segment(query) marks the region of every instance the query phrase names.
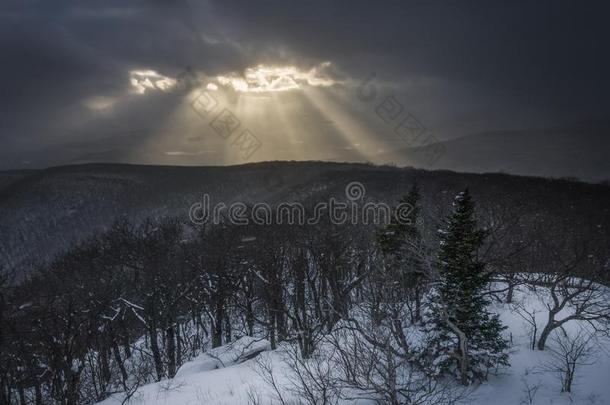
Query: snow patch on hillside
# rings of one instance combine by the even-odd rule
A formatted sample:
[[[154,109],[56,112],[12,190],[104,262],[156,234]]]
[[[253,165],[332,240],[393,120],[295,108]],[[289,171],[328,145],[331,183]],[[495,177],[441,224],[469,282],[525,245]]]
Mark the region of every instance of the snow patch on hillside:
[[[128,403],[154,405],[227,405],[252,404],[251,398],[257,398],[259,404],[278,404],[277,397],[270,385],[265,382],[259,362],[270,364],[279,387],[289,387],[291,370],[284,361],[285,346],[271,352],[268,340],[243,337],[232,343],[212,350],[195,358],[182,366],[174,379],[153,383],[141,387]],[[497,375],[490,376],[489,380],[473,388],[470,394],[462,403],[474,405],[518,405],[522,404],[555,405],[581,404],[604,405],[610,403],[610,342],[606,336],[592,342],[595,354],[590,360],[590,364],[578,367],[572,393],[561,393],[561,384],[558,376],[546,367],[553,359],[550,350],[540,351],[531,349],[531,326],[516,313],[516,304],[494,304],[492,309],[498,312],[512,340],[510,367],[499,370]],[[546,316],[543,299],[523,291],[516,293],[515,301],[523,303],[528,311],[537,310],[536,318],[539,328],[543,328]],[[574,336],[584,325],[571,320],[564,325],[565,334]],[[117,394],[99,404],[104,405],[120,405],[124,396]],[[370,401],[340,400],[338,404],[374,404]],[[298,403],[297,398],[287,395],[284,399]],[[552,348],[553,342],[547,344]]]

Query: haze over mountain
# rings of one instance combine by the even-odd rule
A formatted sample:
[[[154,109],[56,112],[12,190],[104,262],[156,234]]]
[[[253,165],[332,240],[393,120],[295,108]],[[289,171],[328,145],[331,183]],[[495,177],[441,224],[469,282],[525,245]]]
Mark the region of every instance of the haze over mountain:
[[[485,132],[460,136],[445,136],[445,142],[435,137],[426,139],[426,134],[413,142],[405,142],[388,128],[378,128],[379,132],[369,136],[374,139],[380,134],[382,139],[386,139],[384,146],[375,153],[363,154],[351,147],[336,147],[327,149],[322,154],[324,159],[316,159],[321,152],[307,148],[306,142],[301,142],[300,160],[321,160],[339,162],[369,162],[377,164],[393,164],[428,169],[444,169],[463,172],[490,173],[503,172],[513,174],[556,178],[567,177],[589,182],[606,181],[610,179],[610,122],[601,120],[583,122],[561,127],[524,130],[508,130]],[[49,157],[46,163],[54,165],[67,164],[100,163],[154,164],[158,162],[168,165],[196,166],[238,164],[244,161],[237,156],[238,148],[234,148],[232,157],[196,146],[208,142],[204,136],[175,134],[175,138],[184,140],[176,151],[167,151],[167,145],[150,145],[144,149],[134,140],[133,134],[126,133],[103,138],[110,148],[96,151],[78,152],[79,148],[76,144],[70,153],[57,153],[54,158]],[[269,146],[278,160],[294,160],[298,157],[291,150],[299,145],[283,139],[275,139],[273,145]],[[216,135],[207,134],[218,143],[225,142]],[[312,134],[310,140],[320,138],[325,134]]]
[[[594,127],[589,123],[583,123],[569,127],[533,130],[508,130],[475,134],[445,141],[433,146],[400,149],[394,152],[381,155],[380,159],[417,167],[447,169],[466,172],[499,172],[546,177],[569,177],[591,182],[605,181],[610,179],[610,161],[609,157],[610,143],[610,127],[607,122],[603,123],[598,122]],[[430,149],[437,149],[436,154],[431,155]]]

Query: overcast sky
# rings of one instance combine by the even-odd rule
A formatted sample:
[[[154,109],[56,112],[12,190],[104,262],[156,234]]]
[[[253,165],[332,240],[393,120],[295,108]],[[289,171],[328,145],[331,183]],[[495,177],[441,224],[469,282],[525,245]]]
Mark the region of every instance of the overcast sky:
[[[235,78],[256,65],[296,67],[314,78],[298,89],[267,96],[264,91],[248,95],[222,86],[215,94],[266,147],[263,159],[350,157],[350,153],[372,155],[394,144],[375,109],[385,96],[394,95],[401,105],[439,139],[502,129],[523,129],[566,125],[610,116],[609,7],[594,1],[446,1],[383,2],[331,1],[62,1],[3,1],[0,6],[0,168],[26,168],[93,160],[202,164],[238,163],[226,140],[210,131],[210,123],[185,107],[195,89],[218,81],[218,76]],[[194,78],[192,83],[138,91],[133,82],[135,72],[152,72],[170,84],[181,77]],[[374,71],[379,98],[371,105],[358,98],[358,85]],[[367,134],[379,137],[369,143]]]

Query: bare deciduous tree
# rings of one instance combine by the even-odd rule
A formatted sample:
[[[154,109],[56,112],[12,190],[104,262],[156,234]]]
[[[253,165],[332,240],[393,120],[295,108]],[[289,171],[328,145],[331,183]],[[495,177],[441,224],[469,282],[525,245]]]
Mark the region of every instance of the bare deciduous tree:
[[[552,359],[543,365],[543,369],[557,374],[561,382],[561,392],[572,392],[574,381],[575,383],[576,372],[580,367],[594,364],[595,360],[593,358],[596,351],[592,344],[593,334],[582,328],[573,337],[562,331],[562,333],[556,333],[552,339],[553,345],[548,349],[552,356]]]

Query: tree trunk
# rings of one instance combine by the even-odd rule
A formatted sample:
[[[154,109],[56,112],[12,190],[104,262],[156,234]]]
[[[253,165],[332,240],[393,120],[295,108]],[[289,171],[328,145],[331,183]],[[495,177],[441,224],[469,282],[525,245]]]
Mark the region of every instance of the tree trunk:
[[[159,348],[156,328],[153,327],[149,329],[150,344],[153,357],[154,363],[157,376],[157,381],[161,381],[164,376],[164,370],[161,356]]]
[[[248,336],[254,336],[254,319],[255,321],[254,314],[252,305],[252,301],[249,297],[247,300],[246,307],[246,322],[247,326]]]
[[[125,333],[123,336],[123,344],[125,355],[125,356],[127,359],[131,357],[131,350],[129,340],[128,333]]]
[[[113,351],[114,357],[118,367],[121,374],[123,384],[124,386],[128,379],[128,375],[121,357],[120,350],[117,343],[113,340],[112,344],[113,346]]]
[[[225,324],[224,328],[225,340],[225,344],[228,343],[232,342],[232,330],[230,317],[230,313],[227,311],[225,311]]]
[[[40,382],[37,381],[34,387],[35,391],[35,404],[37,405],[41,405],[43,404],[42,399],[42,395],[41,386]]]
[[[180,325],[178,324],[177,323],[175,332],[176,340],[176,362],[178,368],[182,365],[182,339],[180,329]]]
[[[556,328],[562,325],[563,322],[557,322],[555,319],[556,314],[561,310],[555,308],[549,311],[548,319],[547,323],[541,333],[537,346],[538,350],[545,350],[546,341],[551,332]]]
[[[463,343],[460,339],[460,349],[461,353],[460,364],[459,363],[460,369],[460,377],[462,385],[467,386],[469,385],[468,374],[469,363],[468,360],[468,354],[465,347],[465,342]]]
[[[174,325],[169,325],[166,329],[166,352],[168,360],[168,377],[173,378],[176,373],[176,351],[174,331]]]
[[[414,290],[415,300],[415,307],[414,320],[413,318],[414,323],[418,323],[421,319],[421,289],[419,283],[416,283]]]
[[[214,324],[214,328],[212,338],[212,348],[218,347],[222,345],[222,324],[224,317],[224,313],[223,300],[218,297],[216,301],[215,315]]]
[[[70,368],[68,368],[66,385],[65,400],[66,405],[78,405],[79,401],[78,389],[80,378],[80,374],[84,365],[80,365],[78,371],[75,371]]]
[[[110,368],[109,363],[109,351],[105,342],[101,347],[99,355],[101,368],[101,379],[104,387],[109,383],[111,376]]]
[[[466,386],[469,385],[468,372],[469,368],[468,347],[467,341],[467,337],[463,331],[457,327],[454,323],[450,321],[446,313],[444,313],[443,316],[444,320],[451,330],[456,334],[458,338],[459,354],[457,358],[458,362],[458,366],[460,373],[460,379],[462,384]]]
[[[286,331],[286,327],[284,315],[282,308],[283,304],[276,302],[274,311],[275,317],[275,322],[277,326],[278,342],[281,342],[285,340],[287,335]]]
[[[509,282],[509,284],[506,299],[506,303],[510,304],[511,303],[513,302],[514,290],[514,284],[511,282]]]
[[[20,384],[18,390],[19,397],[20,401],[20,405],[27,405],[26,397],[25,396],[25,392],[24,388],[22,384]]]
[[[0,385],[0,398],[1,402],[0,403],[3,403],[10,404],[11,398],[10,394],[11,392],[9,384],[3,381]]]
[[[552,331],[556,327],[556,323],[553,319],[549,319],[549,321],[545,327],[542,331],[539,339],[537,345],[537,349],[539,350],[543,350],[545,349],[546,341],[548,337]]]
[[[276,332],[275,317],[273,309],[269,309],[268,312],[268,326],[269,324],[268,330],[269,338],[271,346],[271,349],[274,350],[277,348],[276,336]]]

